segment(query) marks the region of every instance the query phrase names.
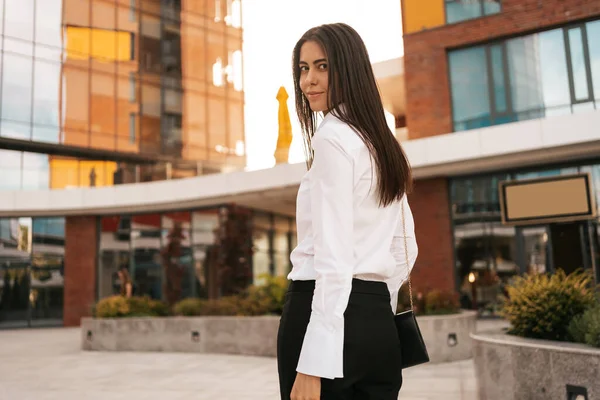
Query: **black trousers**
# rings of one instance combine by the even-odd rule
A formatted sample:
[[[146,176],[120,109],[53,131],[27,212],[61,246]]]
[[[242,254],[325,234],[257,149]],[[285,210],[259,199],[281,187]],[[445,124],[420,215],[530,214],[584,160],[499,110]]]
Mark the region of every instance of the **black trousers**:
[[[321,400],[343,400],[397,400],[402,383],[402,375],[399,340],[390,303],[390,296],[386,283],[353,279],[351,295],[344,315],[345,327],[344,335],[343,362],[344,378],[332,379],[321,378]],[[296,370],[306,329],[310,318],[315,281],[292,281],[288,290],[278,332],[277,357],[281,399],[288,400],[296,377]]]

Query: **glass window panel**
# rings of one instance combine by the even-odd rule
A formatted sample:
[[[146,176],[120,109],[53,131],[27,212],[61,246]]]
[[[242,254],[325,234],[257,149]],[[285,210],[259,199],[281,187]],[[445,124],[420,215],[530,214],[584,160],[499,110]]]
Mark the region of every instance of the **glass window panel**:
[[[90,80],[89,71],[73,67],[69,67],[67,63],[63,65],[62,103],[65,119],[65,135],[64,140],[65,144],[75,145],[88,146],[89,116],[90,86]]]
[[[34,28],[34,0],[5,0],[4,6],[5,8],[4,13],[4,35],[7,37],[23,39],[24,41],[33,42]]]
[[[546,115],[553,115],[557,114],[570,113],[570,94],[568,72],[567,61],[565,49],[564,37],[562,29],[557,29],[538,34],[539,46],[539,61],[542,84],[543,102],[546,109]]]
[[[34,65],[33,90],[33,123],[39,125],[57,127],[56,131],[58,131],[59,121],[59,107],[60,101],[59,96],[60,92],[61,72],[61,65],[57,63],[52,63],[39,60],[35,60]]]
[[[121,282],[117,272],[121,266],[128,268],[130,267],[130,234],[128,222],[128,217],[120,216],[107,216],[101,218],[100,228],[98,282],[98,295],[99,299],[120,293]]]
[[[92,27],[109,30],[114,30],[116,27],[116,18],[115,1],[106,2],[106,1],[97,1],[92,1],[92,10],[91,14],[92,18]]]
[[[92,79],[90,104],[91,120],[91,146],[95,148],[111,149],[115,149],[116,145],[115,128],[116,119],[115,100],[115,75],[111,73],[107,73],[96,71],[92,71]]]
[[[191,297],[195,290],[192,278],[193,276],[193,264],[191,248],[191,232],[187,229],[183,229],[184,224],[189,226],[189,213],[181,213],[181,215],[176,215],[172,214],[162,222],[167,222],[170,228],[162,230],[162,244],[160,262],[161,266],[164,270],[166,287],[172,287],[172,290],[166,290],[163,296],[169,303],[173,304],[183,298]]]
[[[129,75],[129,101],[131,102],[135,102],[137,97],[137,88],[136,77],[135,72],[130,72]]]
[[[32,128],[32,140],[41,142],[52,143],[60,143],[60,129],[56,127],[52,127],[38,126],[34,125]]]
[[[13,327],[19,327],[26,326],[30,316],[29,312],[30,292],[30,275],[29,270],[31,243],[28,239],[31,229],[31,218],[11,218],[9,219],[0,219],[0,254],[0,326]],[[10,259],[10,263],[4,262]]]
[[[24,152],[23,155],[22,189],[48,189],[50,184],[49,163],[49,156],[44,154]]]
[[[205,82],[205,78],[207,65],[204,52],[204,38],[205,32],[197,26],[185,21],[183,21],[181,25],[181,47],[182,57],[181,62],[182,66],[182,74],[187,80],[191,79],[195,81]]]
[[[255,284],[259,284],[263,281],[261,279],[263,275],[270,274],[271,256],[269,249],[269,231],[254,229],[252,237],[253,241],[253,248],[254,250],[252,255],[253,277],[253,281]]]
[[[191,217],[190,212],[184,211],[182,212],[176,212],[164,214],[162,217],[162,229],[170,230],[178,226],[185,230],[191,229]]]
[[[18,121],[29,123],[31,119],[32,75],[32,58],[5,53],[4,55],[2,77],[2,120]],[[6,136],[3,131],[1,136]],[[25,137],[30,137],[28,132]]]
[[[506,42],[510,83],[511,97],[513,109],[519,120],[534,118],[540,116],[543,110],[543,101],[542,76],[540,72],[539,43],[538,39],[536,35],[531,35],[510,40]]]
[[[581,28],[568,29],[568,36],[573,79],[575,99],[577,101],[589,99],[590,96],[588,82],[586,68],[586,63]]]
[[[8,138],[20,139],[27,140],[31,140],[31,125],[28,123],[18,122],[14,122],[2,120],[0,126],[0,136]]]
[[[32,320],[42,320],[46,322],[53,320],[62,320],[63,312],[64,282],[64,251],[65,237],[64,218],[34,218],[32,229],[32,257],[30,307]]]
[[[3,27],[4,29],[4,0],[0,0],[0,32],[4,32]],[[0,40],[0,42],[0,49],[3,47],[1,47],[2,45]]]
[[[446,17],[447,23],[453,23],[475,18],[480,17],[482,12],[480,0],[445,0],[446,12]]]
[[[595,99],[600,101],[600,20],[597,21],[586,23],[588,47],[592,78],[592,85]],[[600,104],[596,104],[596,108],[600,109]]]
[[[484,47],[475,47],[475,48],[453,51],[449,55],[450,80],[452,96],[452,105],[455,130],[461,130],[481,127],[491,125],[490,112],[487,65]]]
[[[34,46],[33,42],[26,41],[22,39],[16,39],[8,37],[5,37],[3,43],[3,48],[6,53],[16,54],[24,56],[31,58],[33,54],[33,50]]]
[[[208,138],[209,140],[209,152],[211,159],[224,160],[229,150],[227,137],[226,103],[224,98],[218,97],[213,97],[208,99],[208,112],[209,130],[210,134]]]
[[[144,230],[132,230],[131,238],[133,273],[132,275],[134,283],[136,295],[144,296],[148,296],[154,299],[160,299],[162,296],[162,279],[163,273],[160,261],[161,242],[160,229],[146,229]]]
[[[36,43],[46,45],[56,49],[62,49],[62,20],[63,0],[39,0],[36,1],[35,20],[35,39]],[[60,61],[60,59],[56,59],[56,61]]]
[[[136,20],[137,11],[136,6],[136,0],[130,0],[129,15],[129,19],[131,22],[135,22]]]
[[[499,113],[507,112],[506,87],[504,71],[504,57],[503,50],[501,45],[495,45],[490,48],[491,63],[494,89],[495,111]]]
[[[134,128],[133,143],[131,133],[132,123],[137,119],[136,116],[139,109],[137,102],[137,89],[138,87],[135,72],[129,67],[120,64],[119,69],[119,75],[117,75],[117,102],[116,107],[117,119],[116,123],[117,149],[120,151],[127,151],[129,152],[138,151],[137,140],[138,135]],[[132,121],[132,113],[134,118]]]
[[[483,0],[483,5],[484,15],[489,15],[496,14],[501,12],[501,0]]]
[[[129,118],[129,143],[131,144],[135,144],[137,140],[137,115],[134,113],[130,113]]]
[[[3,150],[0,149],[0,190],[17,190],[21,188],[21,180],[22,168],[21,170],[22,153],[17,151]]]
[[[182,118],[183,136],[185,141],[186,151],[190,159],[207,159],[206,112],[206,95],[192,90],[185,90],[183,96],[183,104],[184,110]]]

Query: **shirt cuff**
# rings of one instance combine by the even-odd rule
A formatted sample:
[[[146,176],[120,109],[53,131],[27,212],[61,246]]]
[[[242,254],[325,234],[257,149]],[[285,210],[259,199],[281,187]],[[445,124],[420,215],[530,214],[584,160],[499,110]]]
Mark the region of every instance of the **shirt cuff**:
[[[333,325],[325,323],[322,318],[317,317],[313,314],[307,327],[296,371],[307,375],[320,377],[330,379],[343,378],[343,355],[344,333],[344,320],[337,318]]]

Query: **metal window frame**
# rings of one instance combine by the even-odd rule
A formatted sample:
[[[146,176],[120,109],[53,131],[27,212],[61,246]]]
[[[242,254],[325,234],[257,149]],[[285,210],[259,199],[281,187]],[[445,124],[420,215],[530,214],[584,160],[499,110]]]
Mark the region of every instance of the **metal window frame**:
[[[489,14],[485,14],[484,2],[485,0],[476,0],[479,5],[479,16],[460,20],[461,21],[448,22],[448,18],[447,5],[450,3],[454,3],[460,0],[444,0],[444,21],[445,25],[449,25],[456,24],[477,19],[482,18],[488,17],[502,12],[502,0],[498,0],[500,7],[500,11],[497,13]]]
[[[586,23],[579,23],[571,25],[562,28],[563,32],[564,43],[567,60],[567,68],[571,101],[571,106],[590,102],[594,100],[593,85],[589,52],[589,45],[587,36]],[[571,46],[569,38],[569,31],[580,29],[582,44],[587,87],[587,96],[585,99],[577,100],[575,92],[575,87],[573,68],[573,61],[571,53]]]
[[[593,80],[591,68],[591,61],[589,51],[589,44],[586,25],[589,21],[565,25],[558,27],[533,32],[523,35],[511,37],[471,46],[458,48],[447,51],[446,61],[448,66],[450,65],[450,54],[455,51],[480,47],[484,49],[486,57],[488,79],[487,80],[490,110],[490,118],[495,126],[495,120],[500,117],[507,116],[511,116],[515,117],[519,114],[515,112],[512,98],[513,96],[510,76],[508,68],[508,57],[507,44],[508,40],[536,35],[556,29],[562,30],[563,36],[564,48],[567,64],[567,69],[570,97],[570,104],[564,104],[565,107],[571,107],[571,113],[573,107],[580,104],[595,103],[596,94],[594,92]],[[584,61],[588,88],[588,97],[578,101],[575,96],[573,69],[569,39],[568,34],[570,30],[579,28],[581,30]],[[507,111],[502,113],[496,112],[495,96],[493,84],[493,73],[491,59],[491,48],[496,45],[500,45],[502,50],[505,86],[505,92],[507,103]],[[456,121],[454,118],[454,109],[455,105],[452,100],[451,69],[447,68],[447,76],[449,84],[450,107],[453,131],[457,132],[456,128],[457,124],[462,124],[469,121]],[[540,109],[529,109],[523,112],[529,113],[546,110],[546,106]]]

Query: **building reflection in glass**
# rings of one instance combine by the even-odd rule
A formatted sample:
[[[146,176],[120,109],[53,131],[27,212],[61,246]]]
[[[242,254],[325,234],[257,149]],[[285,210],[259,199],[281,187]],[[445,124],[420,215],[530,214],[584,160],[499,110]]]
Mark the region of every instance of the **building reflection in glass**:
[[[1,218],[0,223],[0,326],[19,327],[19,326],[62,325],[64,281],[64,218]]]
[[[22,140],[20,151],[0,157],[2,164],[0,190],[108,186],[117,184],[181,178],[242,168],[246,164],[243,121],[241,4],[238,0],[197,2],[146,0],[0,0],[0,49],[3,53],[0,92],[2,114],[0,118],[0,139]],[[50,154],[37,145],[42,143],[56,146]],[[34,162],[24,160],[23,153],[36,154]]]
[[[253,283],[260,284],[261,274],[287,275],[289,267],[290,242],[295,242],[295,232],[289,227],[294,225],[291,217],[268,214],[232,205],[225,205],[218,207],[189,211],[100,217],[100,229],[98,287],[99,299],[120,293],[120,284],[117,272],[121,266],[127,267],[134,282],[134,294],[164,300],[172,303],[186,297],[216,298],[240,292]]]

